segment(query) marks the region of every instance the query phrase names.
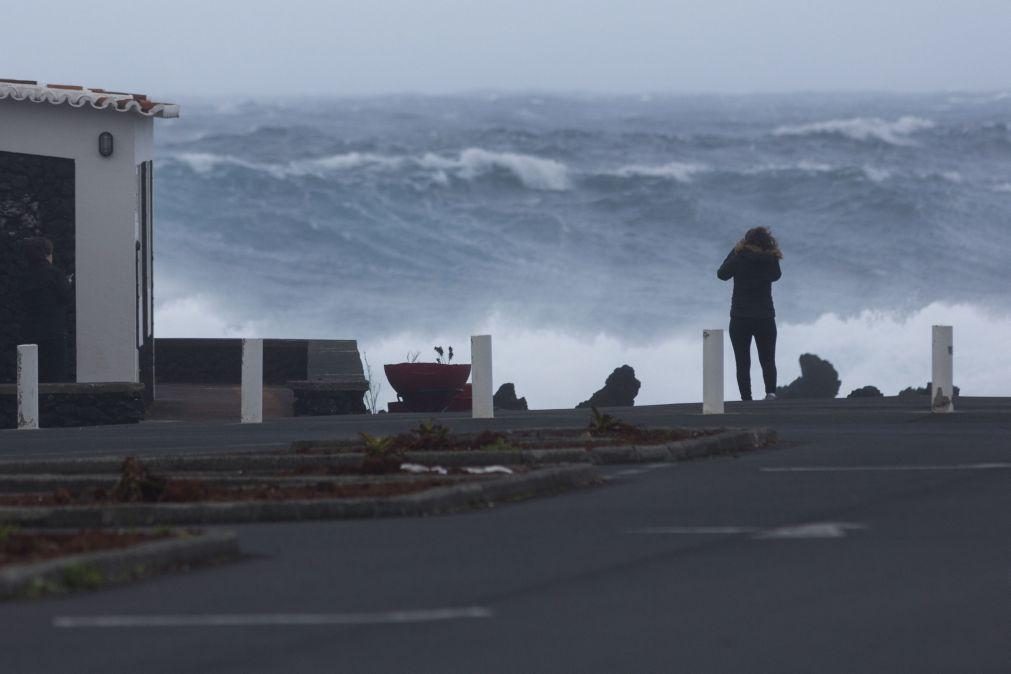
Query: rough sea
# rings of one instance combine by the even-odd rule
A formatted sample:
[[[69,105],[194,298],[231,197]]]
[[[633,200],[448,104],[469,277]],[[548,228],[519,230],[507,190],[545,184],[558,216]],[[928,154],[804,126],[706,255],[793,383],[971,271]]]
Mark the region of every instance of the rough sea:
[[[383,96],[371,98],[183,101],[182,118],[157,124],[156,201],[156,333],[160,336],[245,336],[358,339],[384,389],[379,401],[394,399],[381,374],[382,363],[401,362],[409,351],[434,360],[433,345],[452,345],[466,362],[471,334],[493,334],[495,385],[510,380],[533,407],[570,407],[590,396],[616,366],[632,364],[643,385],[636,404],[701,400],[701,330],[727,324],[731,286],[716,279],[714,270],[749,226],[770,226],[784,251],[782,280],[773,287],[780,332],[778,357],[781,385],[799,375],[797,357],[807,351],[832,361],[843,380],[840,396],[870,383],[889,395],[929,380],[931,324],[955,326],[955,382],[967,396],[1011,393],[1011,93],[988,94],[617,97],[550,95]],[[728,342],[726,374],[728,399],[737,399]]]

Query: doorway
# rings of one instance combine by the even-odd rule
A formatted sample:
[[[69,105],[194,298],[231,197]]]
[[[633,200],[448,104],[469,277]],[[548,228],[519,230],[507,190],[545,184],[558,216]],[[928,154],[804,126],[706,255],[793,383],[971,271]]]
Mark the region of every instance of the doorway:
[[[16,348],[22,338],[23,309],[20,298],[20,280],[24,277],[25,265],[22,242],[31,237],[46,237],[54,243],[54,265],[69,277],[75,273],[75,162],[71,159],[0,151],[0,382],[16,382]],[[72,302],[67,311],[67,373],[69,381],[76,381],[76,303]]]

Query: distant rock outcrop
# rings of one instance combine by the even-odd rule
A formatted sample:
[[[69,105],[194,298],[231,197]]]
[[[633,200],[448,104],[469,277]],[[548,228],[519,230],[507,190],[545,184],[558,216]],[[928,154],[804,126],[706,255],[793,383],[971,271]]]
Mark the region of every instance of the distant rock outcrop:
[[[883,397],[882,392],[877,387],[868,385],[854,390],[846,397],[849,398],[860,398],[879,397]]]
[[[812,354],[802,354],[799,359],[801,376],[786,386],[777,388],[777,397],[786,399],[809,398],[836,398],[841,384],[837,371],[831,363]]]
[[[590,399],[579,404],[576,408],[633,406],[635,398],[641,386],[641,382],[636,379],[634,369],[626,364],[614,370],[607,378],[604,387],[593,394]]]
[[[528,410],[527,402],[525,398],[517,398],[514,383],[503,383],[493,397],[493,405],[495,409],[512,410]]]

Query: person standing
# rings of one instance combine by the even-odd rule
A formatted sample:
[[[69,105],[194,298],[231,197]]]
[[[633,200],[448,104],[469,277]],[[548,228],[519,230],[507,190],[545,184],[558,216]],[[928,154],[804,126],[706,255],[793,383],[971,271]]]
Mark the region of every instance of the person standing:
[[[23,245],[27,263],[27,267],[22,286],[22,305],[24,312],[22,331],[23,342],[38,344],[39,378],[40,382],[58,382],[67,380],[67,323],[66,319],[67,309],[73,299],[73,293],[69,280],[53,263],[53,245],[51,240],[39,237],[25,240]]]
[[[766,227],[757,227],[748,230],[743,238],[728,255],[717,272],[717,278],[726,281],[734,279],[729,333],[735,356],[737,380],[742,400],[752,400],[750,368],[751,364],[751,340],[755,340],[762,370],[767,400],[773,400],[776,396],[777,373],[775,361],[777,330],[771,285],[781,277],[780,261],[782,254],[775,239]]]

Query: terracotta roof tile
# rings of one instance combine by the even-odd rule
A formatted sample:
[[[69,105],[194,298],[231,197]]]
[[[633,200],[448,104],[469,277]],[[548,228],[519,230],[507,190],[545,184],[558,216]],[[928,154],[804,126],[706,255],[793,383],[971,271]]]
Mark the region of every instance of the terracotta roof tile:
[[[0,100],[9,98],[16,101],[25,101],[35,103],[49,103],[55,105],[67,105],[78,108],[88,105],[96,109],[111,109],[126,112],[134,112],[143,116],[171,118],[179,116],[179,106],[171,103],[151,101],[143,94],[110,91],[73,85],[54,84],[40,85],[36,81],[22,80],[0,79]]]

